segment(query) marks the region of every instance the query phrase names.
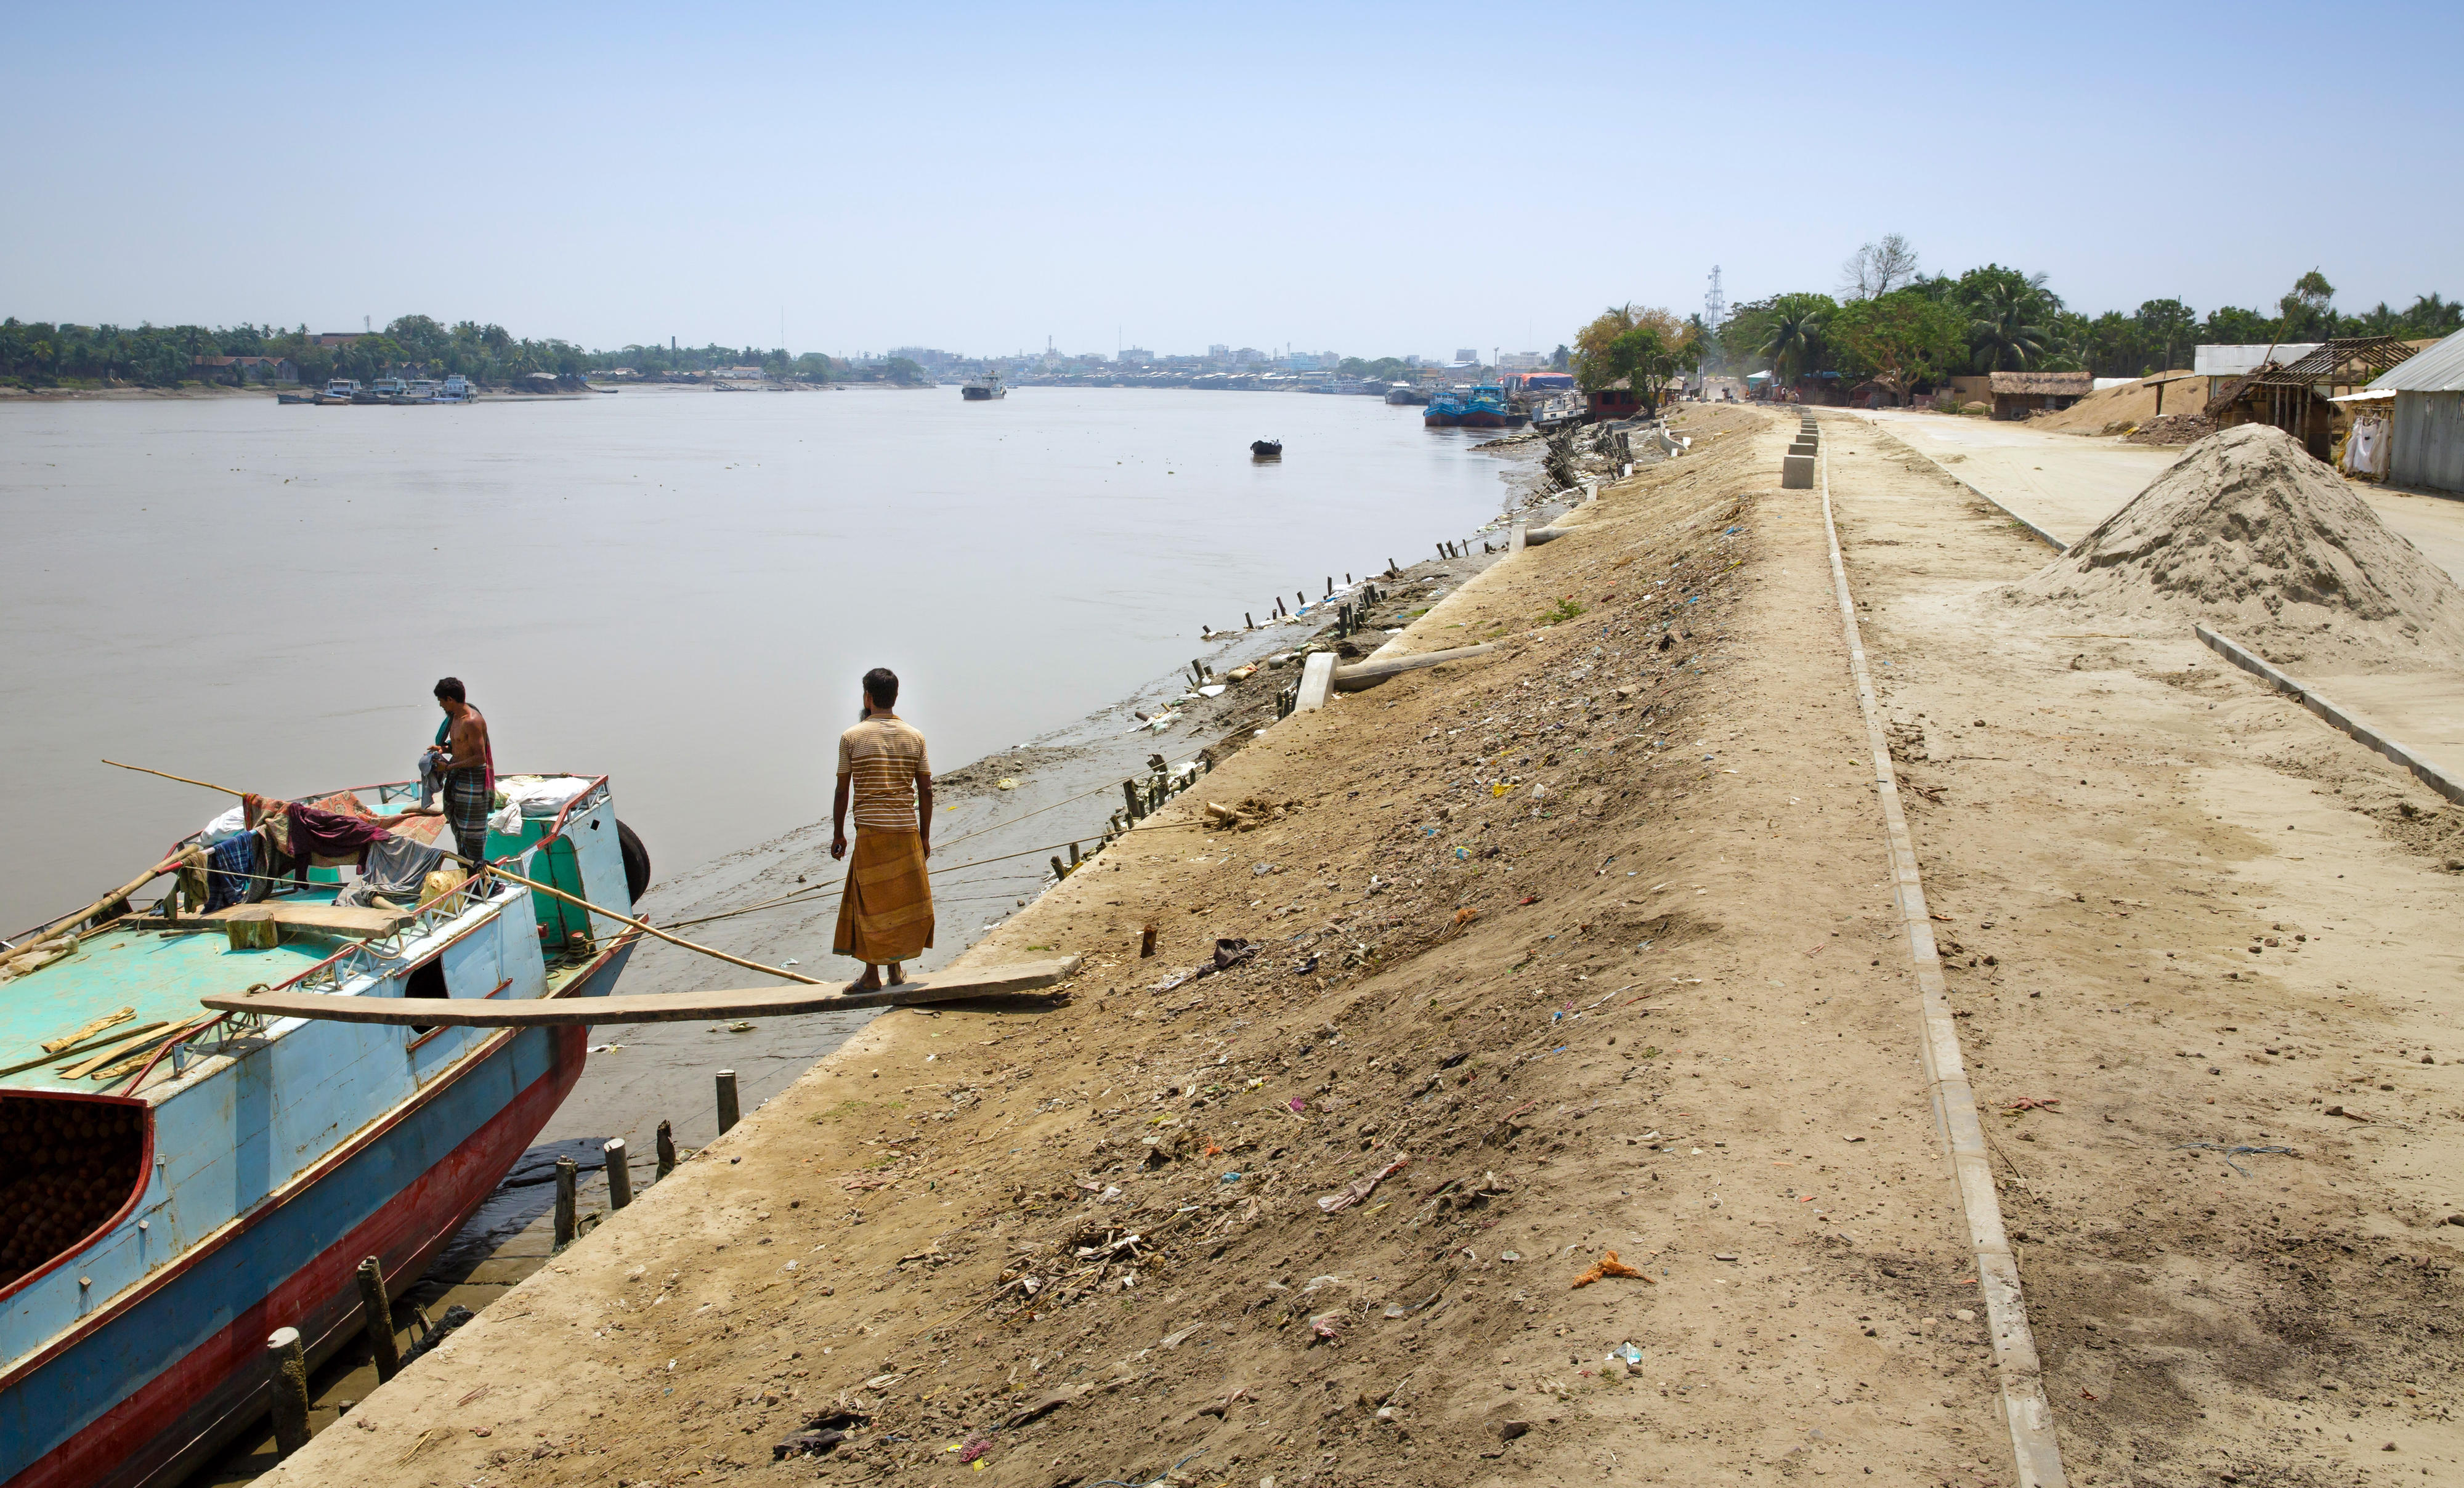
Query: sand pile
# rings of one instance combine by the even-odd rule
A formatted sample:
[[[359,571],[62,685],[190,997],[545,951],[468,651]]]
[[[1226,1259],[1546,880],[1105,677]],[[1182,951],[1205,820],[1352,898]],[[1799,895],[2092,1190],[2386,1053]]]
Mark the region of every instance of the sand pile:
[[[2119,433],[2122,426],[2145,424],[2157,416],[2158,385],[2151,378],[2099,390],[2060,411],[2036,415],[2029,420],[2030,428],[2089,434]],[[2164,416],[2199,412],[2206,399],[2206,384],[2200,381],[2177,382],[2164,389]],[[2181,372],[2160,373],[2162,377],[2180,377]]]
[[[2110,618],[2118,614],[2204,622],[2285,662],[2332,662],[2355,667],[2453,665],[2464,660],[2464,590],[2403,537],[2389,531],[2348,485],[2279,429],[2243,425],[2203,439],[2147,489],[2040,572],[2007,592],[2013,602],[2056,604]]]

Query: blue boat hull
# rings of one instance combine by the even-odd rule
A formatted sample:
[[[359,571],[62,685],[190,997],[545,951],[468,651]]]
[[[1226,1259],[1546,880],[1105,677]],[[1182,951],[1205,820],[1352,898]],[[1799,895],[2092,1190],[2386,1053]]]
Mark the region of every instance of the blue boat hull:
[[[585,1060],[586,1028],[503,1031],[208,1240],[190,1247],[141,1285],[116,1298],[0,1379],[0,1480],[12,1488],[125,1488],[177,1480],[264,1413],[271,1396],[263,1360],[266,1336],[278,1326],[297,1326],[314,1358],[342,1346],[361,1330],[352,1273],[364,1257],[379,1256],[394,1291],[406,1290],[517,1159],[579,1079]],[[606,994],[633,947],[621,940],[561,994],[566,996]]]

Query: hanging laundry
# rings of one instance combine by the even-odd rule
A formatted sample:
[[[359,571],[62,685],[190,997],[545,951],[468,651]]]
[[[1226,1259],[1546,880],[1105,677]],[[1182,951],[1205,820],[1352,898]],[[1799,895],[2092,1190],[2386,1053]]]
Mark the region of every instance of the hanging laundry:
[[[245,794],[242,799],[246,825],[253,827],[263,827],[271,845],[286,858],[298,856],[292,846],[288,813],[292,803],[282,799]]]
[[[245,901],[254,881],[256,834],[244,831],[206,849],[205,912],[209,913]]]
[[[416,899],[426,877],[443,861],[444,853],[434,845],[389,834],[366,847],[360,884],[356,887],[400,899]]]
[[[295,801],[288,808],[292,852],[306,854],[314,866],[360,865],[368,845],[390,835],[383,824],[371,819],[341,814]]]

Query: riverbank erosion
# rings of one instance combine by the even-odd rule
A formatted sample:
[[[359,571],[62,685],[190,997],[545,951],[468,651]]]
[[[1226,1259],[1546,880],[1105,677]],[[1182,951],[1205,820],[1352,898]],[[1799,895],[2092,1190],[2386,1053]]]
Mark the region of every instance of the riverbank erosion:
[[[1819,495],[1777,488],[1792,420],[1727,408],[1692,414],[1693,452],[1625,479],[1415,621],[1396,651],[1496,646],[1283,720],[971,950],[968,964],[1085,955],[1065,1005],[886,1014],[317,1438],[269,1482],[654,1484],[980,1472],[987,1483],[1489,1483],[1872,1475],[1878,1482],[2012,1483],[2016,1476],[1970,1237],[1920,1069],[1920,1002],[1843,640]],[[2450,912],[2425,791],[2234,671],[2180,678],[2186,657],[2033,635],[1974,597],[2025,577],[2046,555],[1947,479],[1859,434],[1833,464],[1843,542],[1902,763],[1959,1009],[2032,1302],[2041,1279],[2060,1312],[2035,1318],[2057,1431],[2095,1472],[2318,1471],[2323,1482],[2446,1451],[2454,1350],[2417,1321],[2444,1277],[2447,1068],[2414,1068],[2453,980],[2405,929]],[[2298,919],[2352,939],[2343,958],[2240,945]],[[2325,1109],[2312,1069],[2398,1089]],[[2370,1393],[2336,1399],[2336,1445],[2311,1430],[2323,1377]]]

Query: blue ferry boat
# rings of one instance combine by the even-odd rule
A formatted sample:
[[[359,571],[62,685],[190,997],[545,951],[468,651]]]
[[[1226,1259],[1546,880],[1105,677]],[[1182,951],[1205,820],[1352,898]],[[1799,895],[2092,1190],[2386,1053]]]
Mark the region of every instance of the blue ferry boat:
[[[198,998],[262,986],[347,997],[573,998],[608,993],[635,944],[624,924],[495,877],[405,903],[337,907],[343,870],[304,868],[256,880],[260,902],[184,917],[176,903],[132,912],[126,900],[0,945],[0,1481],[11,1488],[121,1488],[175,1482],[264,1414],[271,1401],[265,1342],[277,1327],[297,1327],[314,1364],[362,1334],[353,1273],[364,1257],[379,1258],[391,1294],[405,1292],[534,1139],[583,1071],[587,1029],[410,1028],[207,1012]],[[615,818],[606,777],[557,777],[491,821],[490,858],[597,905],[628,908],[649,882],[649,860]],[[334,794],[319,803],[376,818],[391,837],[434,832],[435,816],[400,819],[415,788],[390,784]]]
[[[1528,416],[1514,408],[1501,383],[1485,383],[1474,386],[1458,421],[1463,427],[1516,427],[1528,422]]]
[[[1431,394],[1425,408],[1423,418],[1425,427],[1456,427],[1465,422],[1466,403],[1456,389],[1449,388]]]

